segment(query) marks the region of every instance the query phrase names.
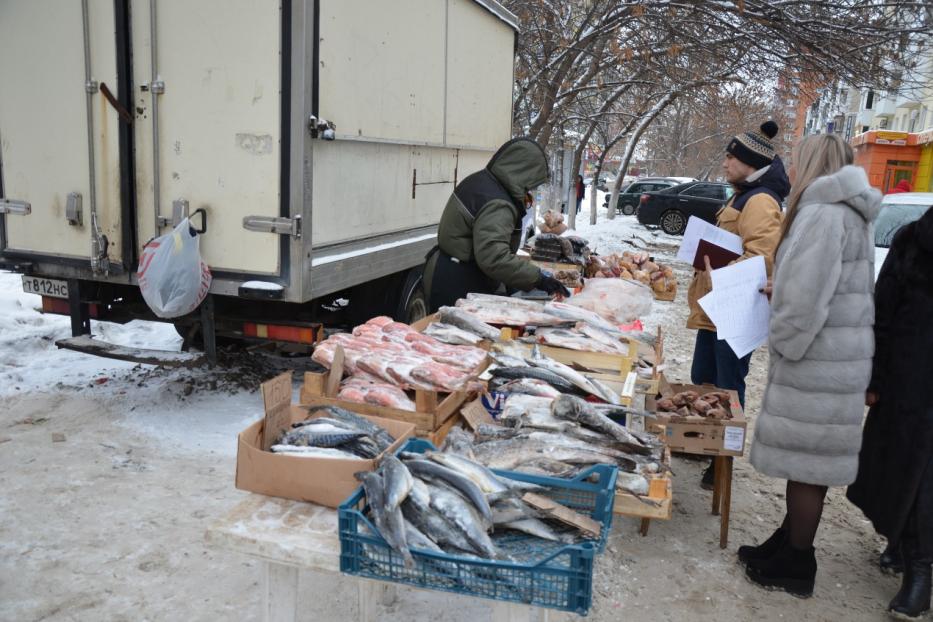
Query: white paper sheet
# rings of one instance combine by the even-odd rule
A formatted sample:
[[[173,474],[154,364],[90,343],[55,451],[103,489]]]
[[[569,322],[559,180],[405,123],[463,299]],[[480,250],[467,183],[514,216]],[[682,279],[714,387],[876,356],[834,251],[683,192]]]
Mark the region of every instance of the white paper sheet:
[[[739,359],[767,341],[770,316],[770,305],[766,296],[759,291],[767,282],[766,269],[764,258],[757,256],[711,272],[713,291],[697,301],[716,326],[718,338],[726,340]]]
[[[691,216],[688,221],[681,246],[676,258],[692,265],[694,261],[700,239],[704,239],[710,242],[740,255],[744,253],[741,237],[709,223],[695,216]]]

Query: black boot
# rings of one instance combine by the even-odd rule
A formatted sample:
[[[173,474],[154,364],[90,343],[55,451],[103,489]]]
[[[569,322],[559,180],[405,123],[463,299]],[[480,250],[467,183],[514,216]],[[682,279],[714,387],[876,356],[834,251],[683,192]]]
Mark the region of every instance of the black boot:
[[[770,590],[781,590],[802,598],[807,598],[812,595],[817,567],[815,556],[815,550],[812,546],[807,550],[798,550],[791,547],[786,540],[770,558],[749,565],[746,569],[746,575],[753,582]]]
[[[745,545],[739,547],[737,553],[740,562],[745,564],[770,558],[786,540],[787,532],[783,527],[779,527],[769,538],[759,545],[755,546]]]
[[[707,468],[703,473],[701,481],[701,488],[708,490],[713,490],[715,486],[715,463],[713,460]]]
[[[931,592],[931,559],[912,559],[911,551],[902,545],[902,550],[904,565],[904,573],[901,588],[890,604],[888,610],[892,616],[902,619],[912,620],[921,618],[924,614],[930,610]]]
[[[884,574],[893,575],[900,574],[904,570],[903,559],[899,547],[896,543],[889,543],[885,549],[881,554],[879,560],[879,567]]]

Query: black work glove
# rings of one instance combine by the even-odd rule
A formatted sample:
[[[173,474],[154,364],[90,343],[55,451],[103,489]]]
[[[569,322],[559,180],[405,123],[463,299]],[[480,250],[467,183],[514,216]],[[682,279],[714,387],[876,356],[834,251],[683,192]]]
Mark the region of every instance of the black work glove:
[[[571,294],[569,290],[548,272],[542,270],[536,284],[536,288],[540,289],[551,295],[559,295],[563,297],[569,297]]]

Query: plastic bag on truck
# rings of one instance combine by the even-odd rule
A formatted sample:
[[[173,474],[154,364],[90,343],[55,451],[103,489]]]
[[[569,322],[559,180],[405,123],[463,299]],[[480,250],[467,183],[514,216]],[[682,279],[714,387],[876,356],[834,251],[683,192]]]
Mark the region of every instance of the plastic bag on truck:
[[[138,281],[143,298],[152,311],[160,318],[173,318],[185,315],[195,310],[208,294],[212,279],[210,270],[200,257],[198,237],[187,218],[176,226],[172,232],[156,238],[147,243],[142,252],[137,273]]]
[[[650,312],[654,298],[651,288],[638,282],[617,278],[594,278],[586,280],[585,286],[582,292],[568,298],[565,302],[594,312],[617,325],[629,323]]]

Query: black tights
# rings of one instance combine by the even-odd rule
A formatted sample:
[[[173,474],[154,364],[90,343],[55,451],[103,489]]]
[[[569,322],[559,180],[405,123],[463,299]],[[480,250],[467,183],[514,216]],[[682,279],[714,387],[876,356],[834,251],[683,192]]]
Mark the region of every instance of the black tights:
[[[789,542],[792,548],[799,550],[808,550],[812,547],[821,518],[827,487],[792,481],[788,480],[786,490],[786,503],[787,511],[782,526],[788,533]]]

